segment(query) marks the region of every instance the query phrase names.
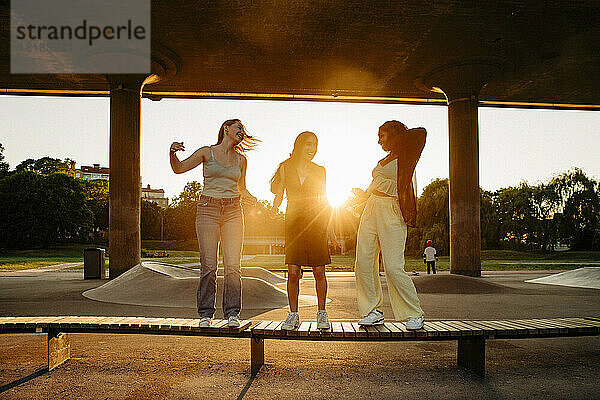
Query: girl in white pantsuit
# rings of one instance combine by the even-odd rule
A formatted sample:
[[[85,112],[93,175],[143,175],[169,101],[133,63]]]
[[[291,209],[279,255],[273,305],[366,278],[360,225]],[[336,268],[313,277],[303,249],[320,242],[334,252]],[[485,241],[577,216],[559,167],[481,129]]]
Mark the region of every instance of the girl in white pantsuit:
[[[396,320],[408,320],[405,326],[409,329],[422,329],[424,317],[416,291],[411,279],[404,270],[404,252],[407,234],[407,226],[416,226],[416,197],[413,179],[414,170],[425,143],[426,133],[424,128],[407,129],[405,125],[397,121],[388,121],[379,128],[379,144],[389,154],[378,163],[373,172],[373,180],[366,192],[367,200],[361,217],[357,240],[355,269],[358,305],[362,319],[358,324],[365,325],[383,324],[382,302],[383,298],[378,266],[379,250],[382,253],[391,305]]]

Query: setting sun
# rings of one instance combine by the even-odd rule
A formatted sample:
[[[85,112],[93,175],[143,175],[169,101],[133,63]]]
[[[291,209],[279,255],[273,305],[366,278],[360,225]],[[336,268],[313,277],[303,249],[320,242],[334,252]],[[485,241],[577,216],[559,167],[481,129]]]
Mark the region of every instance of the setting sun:
[[[328,193],[328,200],[331,206],[335,207],[339,207],[340,206],[349,198],[349,194],[345,192],[331,192],[333,193]]]

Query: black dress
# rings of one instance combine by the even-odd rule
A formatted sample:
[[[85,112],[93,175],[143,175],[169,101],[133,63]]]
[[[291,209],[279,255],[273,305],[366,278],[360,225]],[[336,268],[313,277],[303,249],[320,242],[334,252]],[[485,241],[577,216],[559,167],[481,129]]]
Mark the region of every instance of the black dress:
[[[325,168],[313,163],[309,164],[306,177],[302,185],[296,169],[288,160],[284,165],[284,180],[283,184],[286,191],[288,200],[286,209],[285,226],[285,263],[302,266],[322,266],[331,263],[328,246],[327,229],[331,212],[326,196],[326,189]]]

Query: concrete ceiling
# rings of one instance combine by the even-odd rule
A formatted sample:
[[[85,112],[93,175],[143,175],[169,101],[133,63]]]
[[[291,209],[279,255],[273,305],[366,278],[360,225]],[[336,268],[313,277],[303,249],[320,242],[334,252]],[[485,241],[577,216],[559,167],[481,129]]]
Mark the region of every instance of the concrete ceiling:
[[[596,0],[525,0],[461,1],[439,0],[325,0],[245,1],[187,0],[169,1],[153,0],[152,5],[152,54],[170,72],[162,81],[145,87],[146,94],[156,93],[161,96],[240,97],[247,96],[285,98],[296,96],[320,100],[345,99],[349,96],[377,101],[398,100],[422,102],[443,100],[443,95],[427,90],[419,83],[422,76],[443,65],[483,60],[501,65],[503,70],[482,89],[479,100],[493,102],[544,103],[583,106],[600,106],[600,2]],[[7,0],[0,0],[0,92],[14,93],[21,89],[28,91],[107,91],[106,77],[99,75],[10,75],[9,9]]]

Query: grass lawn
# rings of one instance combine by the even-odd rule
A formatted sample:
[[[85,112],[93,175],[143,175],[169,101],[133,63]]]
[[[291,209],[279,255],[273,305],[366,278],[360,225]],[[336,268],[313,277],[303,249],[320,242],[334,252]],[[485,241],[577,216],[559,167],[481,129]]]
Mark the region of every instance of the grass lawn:
[[[564,270],[580,268],[588,263],[600,263],[600,252],[529,252],[498,250],[483,250],[482,255],[482,270]],[[64,263],[83,262],[83,250],[94,245],[74,244],[45,249],[25,250],[0,250],[0,270],[15,270],[39,268],[51,265]],[[170,257],[162,258],[145,258],[146,261],[153,261],[179,265],[199,262],[199,253],[195,251],[175,250],[167,250]],[[242,261],[242,267],[261,267],[269,269],[285,269],[284,255],[258,255],[251,259]],[[353,271],[354,255],[332,255],[332,264],[327,267],[327,271]],[[420,257],[406,257],[406,271],[425,271],[426,267]],[[436,264],[437,270],[449,270],[449,256],[443,256]],[[83,265],[69,268],[71,269],[82,269]]]

